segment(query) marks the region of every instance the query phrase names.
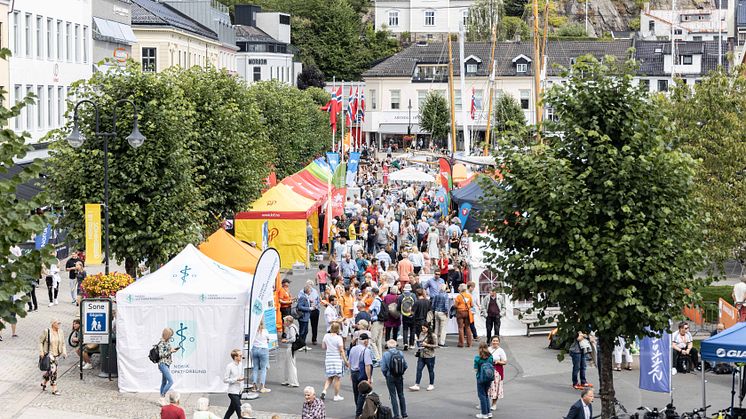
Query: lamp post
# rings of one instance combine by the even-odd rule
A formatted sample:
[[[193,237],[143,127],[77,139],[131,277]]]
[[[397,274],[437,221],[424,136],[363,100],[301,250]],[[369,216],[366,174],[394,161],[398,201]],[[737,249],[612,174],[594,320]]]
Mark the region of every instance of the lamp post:
[[[146,138],[139,130],[138,125],[137,109],[135,104],[132,100],[126,99],[121,99],[115,102],[112,121],[113,128],[111,132],[101,132],[100,127],[100,114],[98,104],[90,100],[85,99],[77,102],[74,108],[74,126],[67,138],[68,143],[74,148],[79,148],[85,141],[85,136],[80,130],[78,124],[78,110],[79,106],[85,103],[93,106],[95,113],[95,136],[103,138],[103,149],[104,183],[105,237],[105,274],[109,274],[110,249],[109,234],[109,188],[108,165],[108,141],[110,137],[116,137],[117,133],[116,127],[117,115],[117,108],[122,104],[128,103],[132,106],[133,112],[133,127],[131,133],[126,138],[128,142],[133,148],[137,148],[143,144]]]

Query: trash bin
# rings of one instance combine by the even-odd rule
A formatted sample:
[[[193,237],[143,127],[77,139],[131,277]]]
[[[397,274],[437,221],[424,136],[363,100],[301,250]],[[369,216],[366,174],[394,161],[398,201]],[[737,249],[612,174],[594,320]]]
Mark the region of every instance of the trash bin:
[[[101,365],[101,372],[97,375],[102,378],[108,378],[110,373],[112,377],[117,377],[118,370],[117,367],[117,358],[116,343],[114,340],[112,344],[106,345],[100,345]]]

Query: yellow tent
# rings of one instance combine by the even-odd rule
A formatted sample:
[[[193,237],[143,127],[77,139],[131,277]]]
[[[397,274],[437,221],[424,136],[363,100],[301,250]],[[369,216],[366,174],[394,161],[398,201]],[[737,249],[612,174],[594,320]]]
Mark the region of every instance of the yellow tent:
[[[465,165],[460,163],[458,163],[453,166],[452,173],[452,179],[454,183],[458,183],[463,181],[468,178],[467,169]]]
[[[306,239],[306,221],[310,222],[313,229],[318,230],[318,204],[313,200],[300,195],[281,182],[266,192],[256,201],[252,205],[249,211],[236,214],[235,221],[235,235],[237,239],[249,242],[256,242],[258,247],[262,248],[263,240],[266,236],[269,246],[276,248],[280,255],[282,268],[291,268],[294,263],[301,262],[308,266],[308,251]]]
[[[247,273],[254,274],[256,269],[257,264],[262,252],[256,248],[250,246],[237,239],[221,228],[214,233],[204,242],[199,245],[198,249],[207,256],[216,261],[230,267]],[[279,310],[278,291],[281,286],[279,274],[275,281],[274,292],[276,312],[276,321],[278,330],[282,329],[281,315]]]

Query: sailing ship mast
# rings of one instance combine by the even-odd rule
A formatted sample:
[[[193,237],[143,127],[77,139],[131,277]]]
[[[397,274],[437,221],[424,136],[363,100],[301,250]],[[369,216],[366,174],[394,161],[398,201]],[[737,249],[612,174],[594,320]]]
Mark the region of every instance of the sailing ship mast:
[[[491,127],[493,107],[493,99],[494,93],[493,93],[495,77],[495,59],[494,59],[496,43],[496,29],[493,25],[492,31],[490,65],[490,72],[488,92],[489,96],[488,102],[487,123],[486,121],[485,141],[483,155],[485,156],[489,155],[489,148],[491,144]]]
[[[451,129],[451,143],[449,146],[452,156],[456,151],[456,130],[455,111],[453,69],[453,62],[451,41],[451,37],[449,32],[447,43],[448,41],[449,67],[448,65],[449,72],[449,76],[448,80],[449,86],[450,111]]]

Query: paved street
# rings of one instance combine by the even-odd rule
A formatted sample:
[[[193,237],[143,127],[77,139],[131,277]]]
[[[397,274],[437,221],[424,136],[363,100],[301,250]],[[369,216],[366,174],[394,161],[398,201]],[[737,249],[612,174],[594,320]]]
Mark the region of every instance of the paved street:
[[[77,357],[72,351],[62,364],[59,384],[63,395],[56,397],[39,389],[40,375],[36,368],[37,339],[52,318],[62,319],[65,332],[69,332],[69,326],[76,313],[76,307],[70,303],[67,284],[63,282],[60,294],[60,305],[49,308],[46,304],[46,289],[38,288],[40,310],[19,321],[18,338],[11,338],[9,330],[3,332],[4,341],[0,343],[0,402],[0,418],[136,418],[158,417],[157,394],[122,394],[117,391],[116,381],[98,378],[93,371],[85,371],[84,380],[79,380],[76,368]],[[495,416],[506,418],[561,418],[579,394],[569,386],[571,363],[567,359],[560,363],[556,359],[557,351],[546,349],[546,336],[522,337],[504,337],[503,345],[509,357],[504,398],[500,403]],[[476,350],[455,347],[455,336],[450,336],[448,340],[450,347],[437,350],[436,367],[436,387],[434,391],[407,392],[408,413],[411,418],[433,418],[474,417],[477,401],[471,362]],[[310,384],[320,392],[323,381],[323,352],[319,346],[310,351],[297,353],[300,388],[290,389],[280,386],[282,371],[279,363],[272,362],[268,377],[269,394],[251,402],[261,418],[270,418],[271,413],[299,414],[302,402],[302,387]],[[667,401],[668,395],[640,391],[637,387],[638,371],[635,364],[635,371],[615,372],[615,384],[619,400],[629,409],[642,405],[662,407]],[[692,409],[701,405],[700,376],[692,374],[674,376],[674,402],[679,409]],[[724,408],[730,400],[730,376],[707,375],[708,404]],[[354,417],[354,410],[349,377],[344,378],[342,390],[345,401],[327,403],[327,414],[331,417],[343,419]],[[222,416],[228,400],[224,394],[211,394],[212,412]],[[413,385],[416,361],[411,351],[405,354],[410,367],[405,378],[406,385]],[[388,405],[388,392],[381,388],[383,381],[379,371],[374,377],[374,388]],[[201,394],[182,395],[189,417]],[[297,293],[307,275],[294,277],[292,288]],[[589,371],[589,381],[597,383],[596,371]],[[593,406],[600,412],[600,399]],[[299,417],[284,414],[283,418]],[[88,270],[96,273],[96,267]]]

